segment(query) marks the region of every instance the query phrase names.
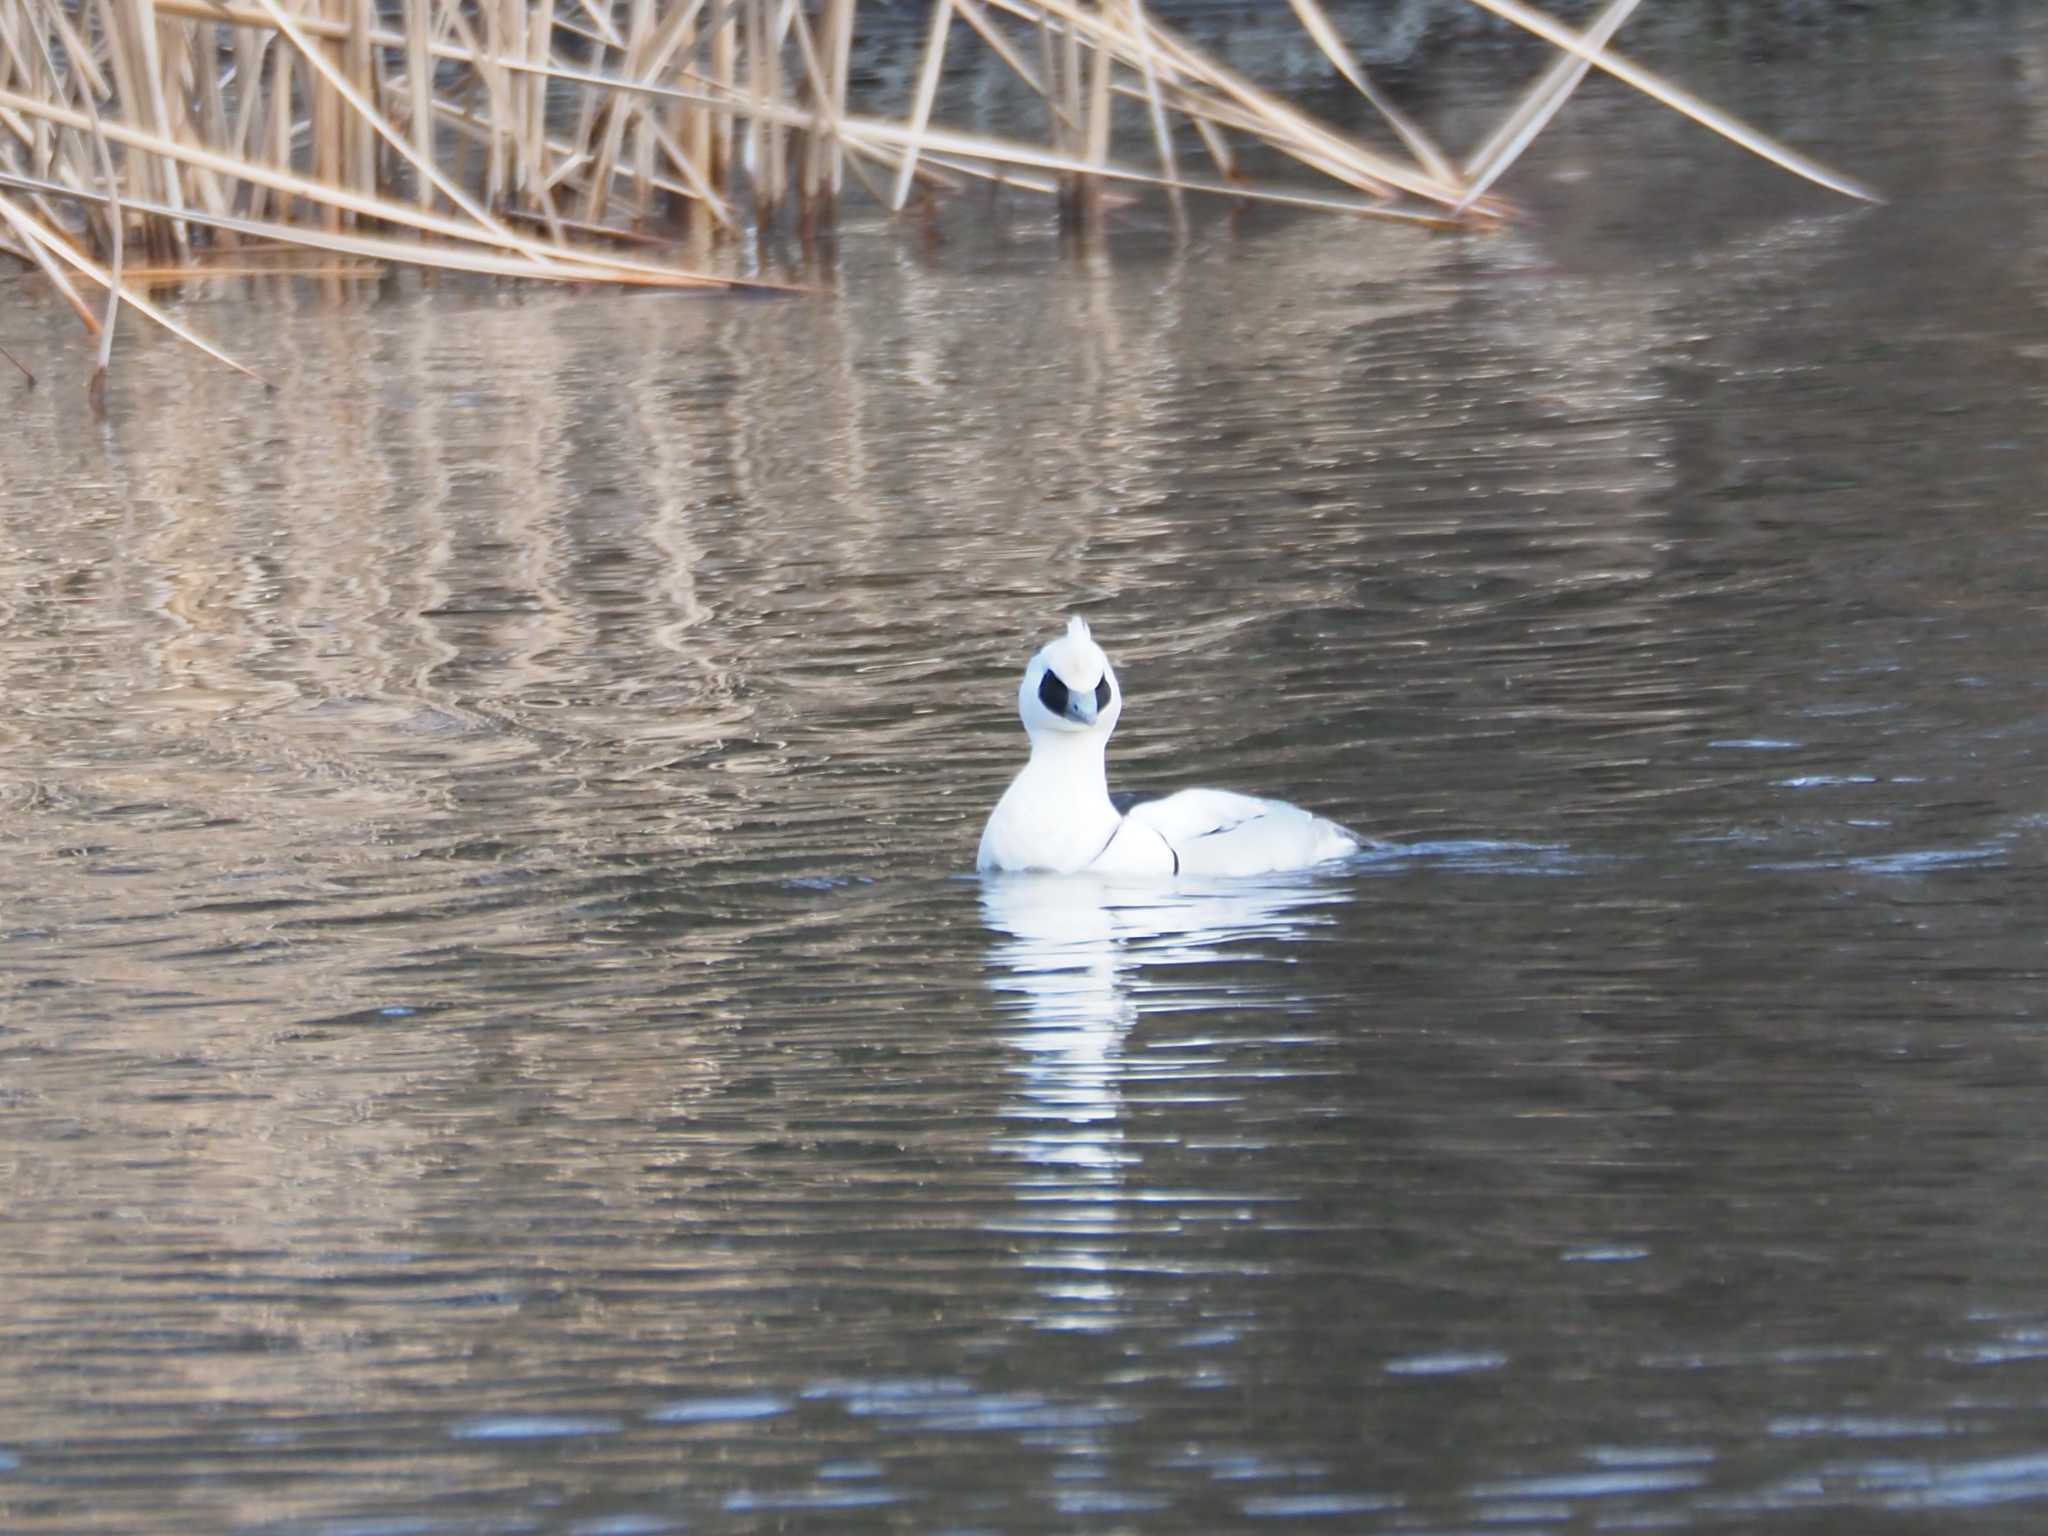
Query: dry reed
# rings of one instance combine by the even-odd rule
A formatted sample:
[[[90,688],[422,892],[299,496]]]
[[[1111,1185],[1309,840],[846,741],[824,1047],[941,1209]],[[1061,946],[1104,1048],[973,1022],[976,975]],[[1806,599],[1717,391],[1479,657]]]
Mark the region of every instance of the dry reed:
[[[1381,132],[1347,134],[1255,84],[1167,27],[1138,0],[932,0],[907,109],[894,117],[861,110],[848,94],[857,0],[0,0],[0,251],[40,271],[99,340],[98,390],[122,304],[228,361],[147,299],[128,263],[184,271],[267,246],[506,277],[699,288],[733,281],[652,260],[647,232],[680,217],[728,234],[793,213],[807,233],[831,218],[848,173],[893,210],[978,178],[1056,197],[1073,218],[1093,218],[1109,184],[1163,192],[1178,227],[1187,193],[1202,193],[1440,225],[1496,220],[1505,210],[1487,194],[1592,68],[1601,69],[1787,169],[1854,198],[1871,195],[1631,63],[1608,46],[1637,0],[1616,0],[1582,33],[1512,0],[1470,0],[1557,47],[1561,57],[1461,164],[1377,90],[1317,0],[1289,0],[1306,36],[1373,109]],[[1044,104],[1043,140],[1003,139],[935,123],[946,66],[961,46],[984,50]],[[1248,180],[1239,157],[1248,144],[1290,159],[1317,181]],[[1127,149],[1149,144],[1150,166],[1122,157],[1118,117],[1144,125]],[[106,297],[96,313],[77,279]]]

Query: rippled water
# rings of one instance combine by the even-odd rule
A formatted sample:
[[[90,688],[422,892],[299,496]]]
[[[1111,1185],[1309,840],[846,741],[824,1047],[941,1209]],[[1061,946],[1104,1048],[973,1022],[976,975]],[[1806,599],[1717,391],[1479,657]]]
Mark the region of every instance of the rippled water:
[[[1513,183],[1532,220],[1487,240],[1269,217],[1207,225],[1184,247],[1134,217],[1102,248],[1064,251],[1036,212],[949,224],[942,245],[857,217],[814,295],[772,303],[468,289],[193,291],[182,308],[280,384],[269,398],[164,341],[131,338],[104,426],[65,383],[8,393],[0,626],[0,1524],[10,1531],[478,1532],[2034,1529],[2048,1486],[2043,823],[2048,32],[1930,7],[1755,60],[1732,38],[1673,72],[1895,194],[1869,213],[1800,189],[1616,91],[1589,92]],[[1299,798],[1390,844],[1350,866],[1290,879],[1149,889],[970,876],[979,821],[1021,756],[1013,683],[1027,652],[1071,609],[1092,617],[1129,694],[1112,769],[1133,785],[1227,784]],[[67,315],[18,289],[0,305],[0,342],[58,374],[84,356]]]

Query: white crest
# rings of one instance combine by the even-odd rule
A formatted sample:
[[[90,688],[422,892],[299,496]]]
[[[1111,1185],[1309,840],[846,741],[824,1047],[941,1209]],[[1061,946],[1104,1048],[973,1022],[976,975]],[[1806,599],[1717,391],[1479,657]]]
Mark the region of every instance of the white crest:
[[[1101,680],[1108,669],[1108,658],[1093,640],[1089,627],[1084,619],[1077,615],[1070,617],[1065,632],[1042,648],[1039,655],[1069,689],[1092,691]]]

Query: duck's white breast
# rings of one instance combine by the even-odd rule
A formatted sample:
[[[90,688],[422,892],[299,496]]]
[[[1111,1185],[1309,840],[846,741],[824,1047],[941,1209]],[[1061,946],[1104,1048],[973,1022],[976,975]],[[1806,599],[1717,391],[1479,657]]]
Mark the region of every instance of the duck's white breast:
[[[977,868],[983,872],[1033,870],[1068,874],[1091,866],[1120,831],[1119,819],[1105,797],[1096,802],[1074,792],[1056,777],[1027,770],[1007,789],[986,823],[978,850]]]

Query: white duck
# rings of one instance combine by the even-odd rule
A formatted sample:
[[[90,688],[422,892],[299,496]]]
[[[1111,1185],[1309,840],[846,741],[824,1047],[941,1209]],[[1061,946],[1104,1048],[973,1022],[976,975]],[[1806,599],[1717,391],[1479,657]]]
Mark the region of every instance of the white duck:
[[[1122,696],[1108,659],[1077,615],[1063,634],[1032,656],[1018,690],[1019,711],[1031,744],[1030,759],[999,800],[982,834],[976,866],[982,872],[1022,870],[1163,876],[1182,874],[1241,876],[1301,868],[1355,852],[1360,841],[1343,827],[1291,804],[1214,789],[1191,789],[1156,800],[1113,800],[1106,786],[1106,747],[1121,712]]]

